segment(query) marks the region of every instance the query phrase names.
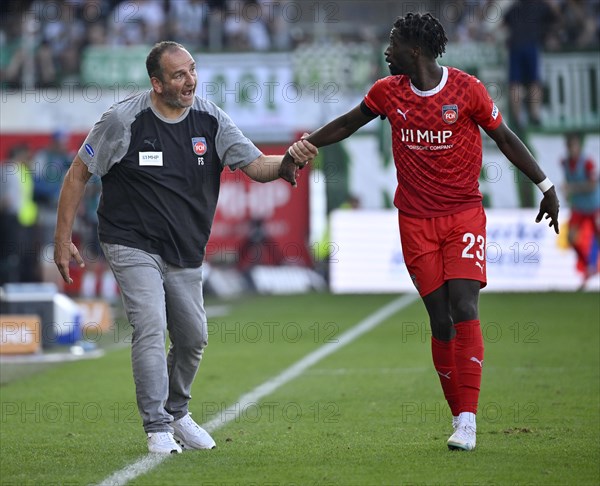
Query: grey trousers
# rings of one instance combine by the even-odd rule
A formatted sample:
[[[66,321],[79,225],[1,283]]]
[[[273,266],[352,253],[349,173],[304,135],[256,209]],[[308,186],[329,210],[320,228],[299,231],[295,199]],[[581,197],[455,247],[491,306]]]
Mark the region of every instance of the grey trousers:
[[[160,256],[121,245],[102,243],[102,248],[120,288],[126,313],[133,330],[131,350],[133,375],[135,384],[137,404],[146,432],[172,432],[171,421],[179,419],[188,413],[188,404],[191,397],[191,387],[208,340],[206,317],[203,303],[202,284],[202,268],[181,268],[166,263]],[[171,344],[167,356],[166,349],[166,340],[167,330]]]

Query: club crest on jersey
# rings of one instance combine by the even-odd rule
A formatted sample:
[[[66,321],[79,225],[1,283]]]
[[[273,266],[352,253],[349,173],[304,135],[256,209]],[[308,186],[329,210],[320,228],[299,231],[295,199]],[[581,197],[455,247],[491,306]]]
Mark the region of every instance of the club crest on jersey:
[[[206,138],[204,137],[195,137],[191,139],[192,141],[193,150],[196,155],[200,156],[204,155],[207,151],[208,146],[207,148]]]
[[[448,124],[453,124],[457,121],[458,117],[458,105],[442,105],[442,119]]]

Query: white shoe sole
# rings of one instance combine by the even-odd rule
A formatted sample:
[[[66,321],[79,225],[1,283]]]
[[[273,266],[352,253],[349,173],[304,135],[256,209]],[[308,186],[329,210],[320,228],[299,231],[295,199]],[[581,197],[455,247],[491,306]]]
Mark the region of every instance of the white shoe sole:
[[[449,442],[447,444],[449,450],[450,450],[470,451],[474,450],[475,446],[465,445],[467,444],[460,444],[452,442],[453,443]]]
[[[195,448],[190,446],[180,438],[176,436],[174,436],[174,438],[177,443],[182,449],[183,450],[211,450],[216,448],[216,444],[209,448],[199,448],[201,449]]]

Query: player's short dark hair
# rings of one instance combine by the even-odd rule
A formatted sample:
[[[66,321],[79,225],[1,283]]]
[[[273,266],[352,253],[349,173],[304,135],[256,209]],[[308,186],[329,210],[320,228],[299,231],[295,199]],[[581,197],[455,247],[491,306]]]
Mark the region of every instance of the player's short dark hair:
[[[394,34],[403,40],[413,43],[435,58],[440,57],[445,51],[445,47],[448,40],[444,29],[439,20],[434,17],[429,13],[422,14],[416,13],[408,13],[403,17],[398,17],[394,23]]]
[[[154,45],[146,59],[146,66],[148,74],[150,78],[155,77],[162,81],[163,77],[162,67],[160,63],[163,53],[177,49],[185,49],[185,47],[179,43],[172,41],[163,41]]]

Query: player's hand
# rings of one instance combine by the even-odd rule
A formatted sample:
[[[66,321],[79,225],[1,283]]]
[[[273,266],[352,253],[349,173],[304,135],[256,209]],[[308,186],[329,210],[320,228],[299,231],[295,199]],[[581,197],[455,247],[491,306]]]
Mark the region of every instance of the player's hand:
[[[288,148],[288,151],[293,158],[295,163],[301,169],[307,164],[313,161],[318,154],[318,148],[306,140],[305,140],[309,133],[304,133],[301,139],[293,144]]]
[[[560,204],[554,186],[546,191],[540,205],[540,210],[536,218],[536,223],[541,222],[544,215],[546,220],[550,219],[549,226],[554,228],[556,234],[559,234],[558,214]]]
[[[285,180],[295,187],[297,185],[296,180],[297,175],[298,171],[298,166],[293,157],[287,151],[282,160],[278,173],[279,177]]]
[[[61,242],[54,242],[54,261],[64,281],[68,284],[72,284],[74,280],[70,279],[69,264],[72,257],[79,265],[82,269],[85,265],[83,260],[76,246],[71,241]]]

